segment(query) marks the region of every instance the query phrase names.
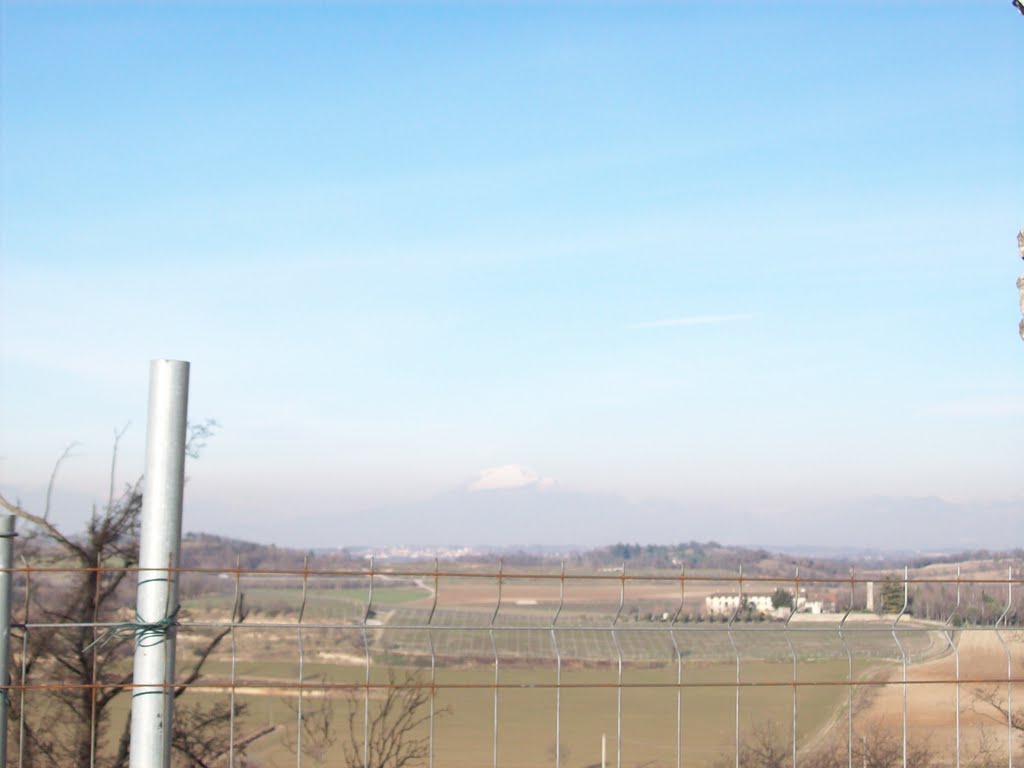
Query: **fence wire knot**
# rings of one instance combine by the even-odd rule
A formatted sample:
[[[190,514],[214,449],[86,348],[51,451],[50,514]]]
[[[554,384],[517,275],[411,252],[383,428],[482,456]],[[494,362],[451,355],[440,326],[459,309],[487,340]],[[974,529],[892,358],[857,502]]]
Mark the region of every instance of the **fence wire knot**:
[[[151,647],[163,643],[171,628],[178,625],[177,616],[180,609],[180,604],[167,616],[155,622],[144,622],[136,612],[135,621],[123,622],[111,626],[91,643],[83,649],[83,653],[95,648],[100,649],[114,640],[136,638],[138,646],[145,647]]]

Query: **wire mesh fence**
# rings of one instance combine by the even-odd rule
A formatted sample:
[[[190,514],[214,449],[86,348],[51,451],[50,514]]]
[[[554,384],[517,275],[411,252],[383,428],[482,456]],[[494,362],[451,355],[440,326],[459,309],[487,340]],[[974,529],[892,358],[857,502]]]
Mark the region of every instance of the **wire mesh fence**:
[[[126,765],[128,702],[133,695],[162,696],[174,712],[175,760],[183,765],[502,766],[917,766],[1020,765],[1024,712],[1014,701],[1024,662],[1020,579],[1005,564],[973,563],[964,573],[958,568],[816,576],[616,569],[583,571],[549,566],[407,564],[381,569],[371,560],[361,567],[246,570],[242,567],[166,569],[159,577],[178,581],[180,601],[161,616],[136,616],[133,589],[136,571],[105,562],[92,569],[22,563],[13,569],[11,741],[18,765]],[[179,661],[175,684],[141,690],[131,682],[134,645],[173,641]],[[106,597],[85,622],[69,606],[85,589]]]

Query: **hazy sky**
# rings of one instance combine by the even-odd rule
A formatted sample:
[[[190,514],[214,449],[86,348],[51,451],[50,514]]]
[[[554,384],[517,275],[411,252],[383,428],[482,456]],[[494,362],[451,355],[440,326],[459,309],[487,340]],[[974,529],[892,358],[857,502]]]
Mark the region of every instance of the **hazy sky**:
[[[1024,220],[1024,22],[1008,2],[824,2],[550,3],[5,3],[2,10],[2,229],[0,489],[37,505],[54,460],[73,439],[82,443],[61,473],[58,518],[74,520],[105,495],[112,431],[131,420],[122,448],[121,481],[141,472],[149,359],[167,357],[192,361],[192,418],[215,417],[223,428],[191,471],[186,529],[236,533],[278,530],[280,542],[338,544],[363,541],[366,510],[418,503],[471,483],[487,467],[521,465],[561,489],[784,516],[789,508],[890,495],[1024,504],[1024,346],[1017,335],[1015,234]],[[516,542],[516,524],[496,518],[494,538]],[[666,519],[665,539],[690,538]],[[611,528],[633,539],[627,518]]]

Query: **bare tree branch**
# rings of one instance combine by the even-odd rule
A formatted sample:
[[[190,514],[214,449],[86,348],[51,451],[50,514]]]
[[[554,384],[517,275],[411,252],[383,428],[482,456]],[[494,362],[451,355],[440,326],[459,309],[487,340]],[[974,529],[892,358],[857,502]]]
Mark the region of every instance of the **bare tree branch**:
[[[108,511],[113,508],[114,500],[114,492],[116,477],[116,469],[119,445],[122,438],[132,423],[129,421],[119,430],[114,430],[114,441],[112,449],[111,463],[107,509]]]
[[[1002,725],[1011,724],[1014,730],[1020,732],[1018,735],[1024,738],[1024,707],[1019,707],[1012,710],[1012,721],[1010,717],[1011,713],[1005,693],[995,686],[984,688],[979,687],[972,690],[970,708],[978,714]]]
[[[402,768],[423,759],[428,755],[429,741],[423,729],[431,717],[429,710],[425,710],[430,700],[429,688],[424,687],[416,673],[407,673],[400,681],[393,670],[389,670],[389,682],[383,697],[369,720],[368,765],[374,768]],[[348,730],[350,740],[345,744],[343,765],[347,768],[365,768],[361,746],[363,740],[362,723],[357,723],[357,715],[362,703],[353,691],[349,696]],[[434,711],[434,719],[450,714],[450,709],[446,707]]]
[[[44,533],[62,546],[76,553],[81,560],[86,554],[83,549],[63,536],[58,529],[48,522],[44,517],[40,517],[29,512],[18,505],[9,501],[0,492],[0,505],[9,512],[28,521],[42,529]]]
[[[198,458],[208,439],[214,435],[221,425],[215,419],[207,419],[199,424],[190,424],[186,427],[188,432],[186,441],[185,452],[187,456],[194,459]]]
[[[58,472],[63,462],[71,456],[72,450],[81,444],[76,441],[66,446],[60,457],[56,461],[52,470],[48,483],[45,503],[43,515],[43,520],[48,520],[51,509],[52,494]]]

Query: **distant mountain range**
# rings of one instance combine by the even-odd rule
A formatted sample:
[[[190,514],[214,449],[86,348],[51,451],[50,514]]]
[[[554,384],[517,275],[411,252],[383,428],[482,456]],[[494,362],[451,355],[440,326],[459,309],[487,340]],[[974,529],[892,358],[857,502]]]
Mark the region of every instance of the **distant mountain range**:
[[[624,542],[668,544],[694,540],[769,549],[780,552],[835,557],[865,557],[875,553],[944,553],[975,549],[1006,550],[1024,546],[1024,498],[974,504],[958,503],[932,497],[864,497],[828,504],[762,508],[736,505],[685,504],[665,499],[630,500],[618,495],[574,491],[517,464],[487,469],[460,487],[417,502],[343,511],[303,506],[291,509],[287,516],[273,515],[238,504],[223,509],[213,501],[186,502],[185,528],[304,549],[396,546],[437,547],[470,546],[478,550],[577,550]],[[82,494],[58,492],[52,520],[66,530],[75,530],[95,501]],[[28,509],[41,510],[45,489],[23,489]],[[5,489],[13,499],[19,496],[16,489]]]
[[[791,552],[850,554],[874,551],[921,553],[983,548],[1002,549],[1024,546],[1024,499],[980,504],[961,504],[933,498],[873,496],[827,506],[809,506],[783,511],[688,505],[666,500],[631,501],[616,495],[573,492],[518,467],[491,469],[465,487],[416,503],[369,509],[346,527],[357,544],[467,545],[501,547],[513,545],[593,547],[615,542],[666,543],[705,539]],[[498,476],[510,480],[506,485],[496,481]]]

